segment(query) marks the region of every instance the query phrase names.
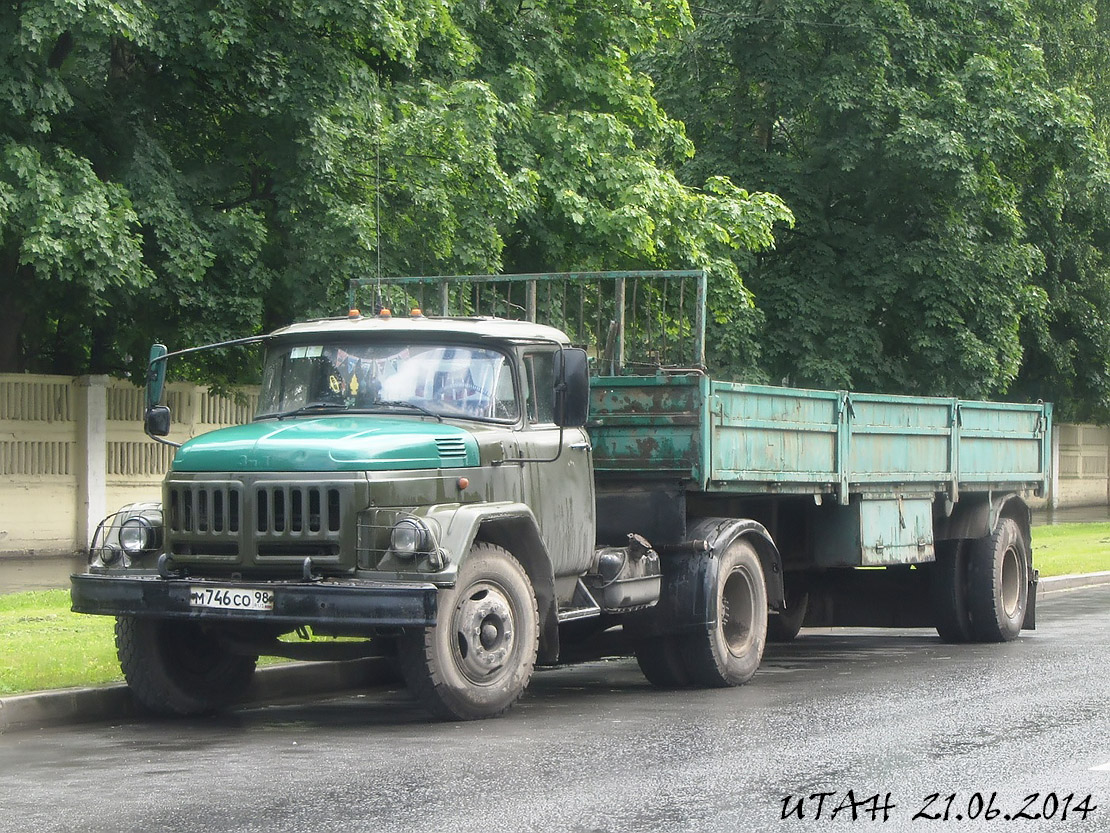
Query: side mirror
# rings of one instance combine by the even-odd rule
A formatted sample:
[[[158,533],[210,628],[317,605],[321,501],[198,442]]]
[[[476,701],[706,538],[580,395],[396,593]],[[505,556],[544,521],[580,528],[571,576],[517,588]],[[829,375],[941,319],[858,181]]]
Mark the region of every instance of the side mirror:
[[[554,354],[554,415],[556,424],[565,428],[581,427],[585,425],[588,415],[590,398],[588,360],[586,351],[579,348],[563,348]]]
[[[166,356],[168,351],[165,345],[154,343],[150,349],[148,369],[146,379],[146,405],[149,417],[149,411],[157,406],[161,400],[165,382],[166,372]]]
[[[149,436],[156,437],[164,437],[169,434],[171,422],[171,414],[170,409],[166,406],[160,405],[156,405],[147,409],[144,416],[145,431]]]

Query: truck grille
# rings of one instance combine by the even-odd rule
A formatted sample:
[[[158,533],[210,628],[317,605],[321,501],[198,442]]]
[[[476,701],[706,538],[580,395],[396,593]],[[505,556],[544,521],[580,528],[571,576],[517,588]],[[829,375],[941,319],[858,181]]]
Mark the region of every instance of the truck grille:
[[[171,481],[166,484],[166,533],[171,555],[187,561],[246,566],[281,563],[298,564],[307,556],[321,565],[339,563],[345,519],[355,512],[356,483],[262,478],[256,476],[232,481]]]

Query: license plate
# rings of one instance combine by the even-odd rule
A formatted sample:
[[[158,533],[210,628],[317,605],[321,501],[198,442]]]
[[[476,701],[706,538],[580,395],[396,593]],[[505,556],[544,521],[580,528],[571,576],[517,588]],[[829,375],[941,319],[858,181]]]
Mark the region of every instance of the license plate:
[[[190,607],[259,611],[272,611],[274,604],[274,592],[266,590],[226,587],[192,586],[190,590]]]

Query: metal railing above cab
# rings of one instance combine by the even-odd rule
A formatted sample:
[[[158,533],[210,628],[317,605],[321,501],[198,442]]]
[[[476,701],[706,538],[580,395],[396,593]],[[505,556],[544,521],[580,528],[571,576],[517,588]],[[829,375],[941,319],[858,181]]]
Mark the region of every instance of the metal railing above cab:
[[[397,277],[350,280],[349,287],[349,308],[357,308],[361,299],[377,309],[405,310],[418,307],[427,314],[447,316],[492,316],[547,324],[565,332],[575,344],[585,347],[594,356],[599,373],[615,375],[644,368],[705,367],[705,344],[707,275],[700,270],[659,270]]]

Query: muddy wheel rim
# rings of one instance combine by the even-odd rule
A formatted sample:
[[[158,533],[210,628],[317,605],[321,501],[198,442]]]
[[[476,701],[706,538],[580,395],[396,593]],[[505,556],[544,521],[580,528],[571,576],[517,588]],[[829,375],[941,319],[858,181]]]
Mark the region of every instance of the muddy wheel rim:
[[[1007,617],[1012,618],[1016,615],[1019,603],[1021,590],[1021,570],[1020,555],[1014,547],[1009,547],[1003,554],[1001,566],[1000,587],[1001,601],[1004,613]]]
[[[755,592],[750,578],[744,570],[735,570],[728,577],[722,589],[721,602],[721,628],[724,639],[730,653],[738,657],[744,657],[753,638],[752,623],[755,607]]]
[[[452,649],[456,667],[470,682],[481,685],[494,683],[511,666],[516,640],[513,606],[504,590],[492,582],[480,582],[467,589],[456,605],[452,619],[453,632]]]

